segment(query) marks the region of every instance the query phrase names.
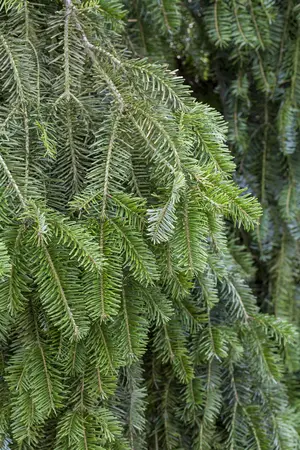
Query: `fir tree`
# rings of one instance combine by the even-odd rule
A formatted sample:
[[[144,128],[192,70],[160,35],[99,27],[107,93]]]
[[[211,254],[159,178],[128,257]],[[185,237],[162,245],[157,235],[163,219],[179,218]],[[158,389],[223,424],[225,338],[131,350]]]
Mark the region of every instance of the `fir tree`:
[[[0,397],[0,444],[2,449],[80,450],[123,449],[295,449],[299,443],[285,388],[281,383],[284,363],[295,340],[295,329],[283,320],[259,313],[254,296],[247,284],[252,265],[248,254],[226,230],[225,221],[249,231],[257,226],[261,211],[257,201],[244,189],[239,188],[232,179],[234,164],[226,143],[226,126],[220,114],[204,104],[195,102],[180,78],[159,64],[132,57],[126,49],[125,13],[118,1],[57,1],[2,0],[0,28],[1,101],[0,116],[1,137],[0,156],[1,191],[0,214],[0,337],[1,354]],[[163,19],[157,14],[156,24],[167,27],[166,42],[170,41],[171,27],[178,26],[176,3],[166,16],[164,8],[168,2],[161,2]]]
[[[151,2],[151,8],[146,8],[147,2],[140,0],[136,2],[127,1],[129,16],[136,19],[130,22],[130,39],[137,53],[166,61],[173,67],[179,67],[181,73],[192,87],[196,97],[213,105],[223,113],[229,126],[228,141],[237,163],[236,180],[241,187],[247,185],[258,198],[263,208],[263,217],[253,233],[239,233],[239,237],[255,258],[257,270],[253,284],[261,311],[271,313],[280,318],[285,318],[299,326],[299,179],[300,76],[300,13],[299,2],[291,0],[269,1],[247,0],[243,1],[225,0],[173,2]],[[291,399],[299,409],[299,395],[296,389],[297,377],[290,375],[286,377]],[[170,18],[169,23],[155,21],[160,9],[163,17]],[[299,365],[289,364],[291,372],[299,370]],[[155,39],[157,52],[149,45]]]

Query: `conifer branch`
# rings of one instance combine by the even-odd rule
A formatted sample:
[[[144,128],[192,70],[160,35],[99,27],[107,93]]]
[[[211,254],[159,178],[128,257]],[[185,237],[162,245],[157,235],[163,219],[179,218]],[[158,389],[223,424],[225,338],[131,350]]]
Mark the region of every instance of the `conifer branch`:
[[[23,208],[25,209],[26,208],[26,204],[25,199],[21,193],[20,189],[14,179],[12,174],[6,164],[3,158],[0,153],[0,163],[4,172],[17,195]]]

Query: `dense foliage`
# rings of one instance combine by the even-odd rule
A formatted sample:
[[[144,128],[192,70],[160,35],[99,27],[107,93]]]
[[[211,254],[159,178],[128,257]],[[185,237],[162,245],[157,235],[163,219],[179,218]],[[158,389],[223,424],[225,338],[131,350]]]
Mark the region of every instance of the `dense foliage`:
[[[256,273],[252,283],[261,310],[285,318],[299,326],[299,241],[300,205],[299,201],[300,101],[300,11],[299,2],[291,0],[267,1],[255,0],[235,1],[227,0],[172,2],[151,2],[152,7],[148,9],[149,1],[128,1],[130,39],[137,54],[147,55],[156,60],[167,61],[171,67],[177,68],[191,86],[195,97],[212,105],[222,112],[229,126],[228,141],[237,165],[235,178],[240,186],[247,186],[258,198],[263,208],[263,215],[258,227],[250,234],[239,229],[239,238],[245,245],[255,261]],[[298,378],[298,364],[295,374],[286,376],[292,402],[299,407]],[[157,15],[166,20],[157,21]]]
[[[0,31],[0,174],[1,178],[0,223],[0,444],[1,449],[81,450],[122,449],[279,449],[296,449],[299,444],[294,412],[288,407],[288,396],[281,380],[295,340],[295,330],[285,321],[259,312],[256,300],[246,282],[253,274],[252,259],[230,231],[235,225],[249,232],[257,226],[261,210],[256,200],[231,180],[235,165],[226,145],[226,127],[220,114],[208,106],[194,100],[180,78],[158,64],[133,57],[126,48],[135,51],[138,38],[129,38],[125,26],[127,18],[119,2],[100,0],[91,1],[7,0],[1,2]],[[176,2],[170,2],[171,13],[150,8],[155,24],[170,19],[180,26]],[[170,29],[167,35],[156,34],[162,48],[174,42]]]
[[[298,304],[299,290],[298,250],[299,234],[299,167],[300,81],[300,3],[294,0],[266,1],[256,0],[234,1],[218,0],[214,1],[160,2],[151,2],[152,8],[147,8],[149,2],[140,0],[127,5],[131,10],[129,16],[136,19],[130,23],[130,33],[136,52],[165,60],[175,67],[179,67],[181,72],[194,89],[196,97],[204,99],[222,112],[229,125],[228,139],[237,164],[236,178],[240,185],[247,185],[259,200],[263,208],[263,217],[255,235],[251,236],[250,249],[259,258],[261,301],[265,310],[299,324],[299,308]]]

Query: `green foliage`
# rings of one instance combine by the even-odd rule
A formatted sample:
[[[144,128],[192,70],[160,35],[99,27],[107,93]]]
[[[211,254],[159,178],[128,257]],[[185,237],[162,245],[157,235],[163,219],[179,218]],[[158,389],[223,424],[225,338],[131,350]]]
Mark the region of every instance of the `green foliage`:
[[[271,449],[293,449],[298,445],[295,418],[288,406],[286,390],[281,383],[284,364],[295,345],[296,331],[286,322],[258,312],[256,300],[245,281],[254,268],[233,237],[227,239],[225,221],[253,231],[262,211],[256,199],[232,181],[233,159],[226,145],[226,127],[219,113],[204,104],[195,102],[183,80],[159,64],[133,57],[125,49],[129,42],[124,32],[124,11],[119,1],[28,1],[21,2],[3,1],[0,26],[1,99],[0,116],[1,139],[0,152],[1,195],[0,212],[0,446],[4,449],[80,449],[84,450],[119,449]],[[172,45],[181,25],[180,2],[164,1],[150,3],[149,14],[140,1],[134,6],[162,38],[163,45]],[[243,12],[241,19],[247,42],[232,33],[241,50],[253,47],[259,52],[259,40],[247,37],[255,28]],[[264,46],[269,37],[258,23]],[[230,41],[223,29],[224,46]],[[296,92],[296,78],[292,90]]]
[[[163,32],[148,31],[144,39],[149,56],[156,56],[148,45],[148,41],[154,39],[160,43],[160,58],[169,62],[172,68],[178,68],[199,99],[205,98],[223,113],[228,123],[228,141],[237,165],[236,180],[241,187],[246,187],[257,196],[263,208],[263,215],[260,223],[252,233],[238,232],[238,242],[244,242],[248,256],[242,255],[238,246],[231,242],[232,256],[244,269],[243,278],[253,271],[246,261],[252,253],[257,269],[253,284],[261,311],[275,314],[274,324],[268,329],[268,316],[261,316],[260,323],[277,340],[275,329],[284,318],[299,327],[299,221],[300,215],[299,188],[300,64],[300,26],[299,3],[293,0],[272,1],[248,0],[206,0],[199,2],[193,0],[182,2],[180,9],[181,23],[177,26],[178,30],[168,41]],[[274,434],[272,441],[268,432],[262,432],[257,427],[263,420],[256,406],[242,408],[238,405],[229,415],[233,422],[226,428],[230,433],[228,448],[298,448],[290,425],[286,425],[286,434],[273,416]],[[244,321],[246,316],[257,317],[257,313],[252,310],[253,299],[248,303],[251,296],[249,291],[243,298],[245,310],[240,307],[240,290],[246,287],[243,281],[235,277],[229,277],[229,281],[221,289],[222,295],[233,295],[232,314],[237,315]],[[299,431],[299,404],[295,384],[299,370],[298,357],[295,350],[285,357],[290,370],[296,370],[295,375],[285,374],[291,402],[295,405],[292,421]],[[158,8],[156,12],[151,11],[149,19],[140,12],[136,17],[138,21],[129,27],[129,36],[138,54],[143,54],[135,42],[138,26],[142,27],[157,14]],[[276,379],[277,365],[270,363],[267,349],[261,348],[264,356],[260,358],[260,362]],[[217,173],[225,166],[220,159],[221,154],[217,151],[207,155],[217,168]],[[256,331],[252,338],[263,344],[263,335]],[[249,424],[248,435],[242,438],[241,430]],[[213,339],[218,345],[221,341],[221,335],[212,334]],[[223,436],[214,448],[224,448]],[[199,448],[211,448],[211,443],[203,444],[200,439]],[[133,15],[136,2],[127,2]],[[208,355],[212,354],[212,347],[205,347]],[[223,347],[215,345],[215,353]],[[258,354],[248,354],[252,358],[258,358]],[[140,0],[139,5],[146,5],[146,1]],[[243,410],[243,418],[236,415]]]

